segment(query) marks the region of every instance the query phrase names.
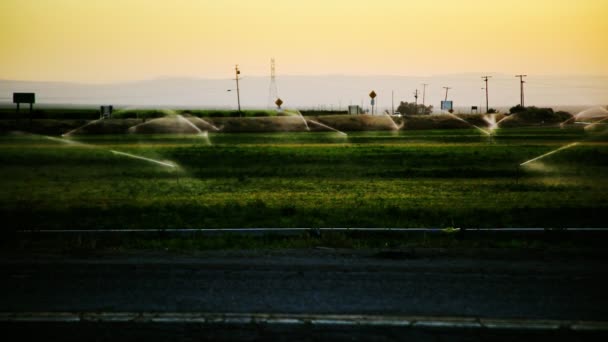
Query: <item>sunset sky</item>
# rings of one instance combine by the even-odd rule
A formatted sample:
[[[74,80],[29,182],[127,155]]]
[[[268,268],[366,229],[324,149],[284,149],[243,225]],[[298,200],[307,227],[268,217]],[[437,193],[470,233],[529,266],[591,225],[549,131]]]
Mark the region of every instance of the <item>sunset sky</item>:
[[[142,0],[1,0],[0,5],[0,79],[91,82],[95,83],[173,77],[230,78],[235,64],[240,64],[244,75],[267,75],[270,57],[275,57],[281,74],[300,75],[344,74],[349,75],[407,75],[418,76],[469,72],[482,73],[519,73],[553,75],[608,75],[608,0],[418,0],[309,0],[303,1],[281,0],[178,0],[164,1]]]

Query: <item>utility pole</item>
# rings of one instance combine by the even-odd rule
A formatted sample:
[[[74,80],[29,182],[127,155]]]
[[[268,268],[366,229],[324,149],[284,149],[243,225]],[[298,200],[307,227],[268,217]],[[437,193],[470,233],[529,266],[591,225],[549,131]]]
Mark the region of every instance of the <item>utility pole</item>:
[[[524,96],[524,85],[525,81],[522,79],[525,77],[527,77],[527,75],[516,75],[515,77],[521,78],[520,79],[520,104],[523,109],[525,107]]]
[[[419,114],[418,105],[418,89],[416,89],[414,94],[415,100],[415,113],[418,114]]]
[[[453,89],[450,87],[444,87],[442,88],[446,90],[445,99],[446,102],[448,98],[448,93],[449,89]]]
[[[488,84],[488,79],[492,77],[493,76],[483,76],[480,78],[484,79],[484,80],[486,84],[485,88],[486,94],[486,113],[490,112],[489,111],[489,101]]]
[[[235,68],[236,79],[237,93],[237,99],[239,116],[241,116],[241,111],[240,96],[239,79],[240,71],[238,65],[236,65]]]
[[[426,87],[429,85],[427,84],[422,84],[423,86],[423,107],[425,107],[425,97]]]

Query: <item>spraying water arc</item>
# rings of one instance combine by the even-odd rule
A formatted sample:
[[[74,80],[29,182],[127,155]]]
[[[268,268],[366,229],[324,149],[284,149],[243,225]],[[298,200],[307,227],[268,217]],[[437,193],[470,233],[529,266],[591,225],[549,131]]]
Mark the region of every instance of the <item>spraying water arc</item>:
[[[178,165],[163,161],[157,160],[137,155],[119,151],[113,150],[106,150],[116,155],[119,155],[148,162],[167,167],[176,168]],[[69,145],[75,146],[79,146],[91,148],[95,148],[99,149],[101,147],[94,145],[86,144],[79,142],[55,137],[45,136],[46,139],[53,141],[58,142]]]
[[[118,151],[114,150],[110,150],[110,152],[116,155],[119,155],[131,158],[145,161],[167,167],[174,168],[176,167],[176,165],[166,162],[153,159],[128,153]]]
[[[49,136],[45,136],[45,138],[52,141],[59,142],[64,144],[89,147],[93,147],[95,146],[89,145],[75,141],[58,138]]]
[[[342,135],[347,136],[347,134],[334,128],[319,122],[312,120],[308,119],[309,122],[319,126],[330,130],[338,133]]]
[[[496,114],[488,114],[483,116],[484,121],[488,124],[488,129],[491,131],[489,132],[494,132],[497,128],[498,130],[498,123],[496,120]]]
[[[98,119],[93,121],[92,121],[85,124],[79,127],[69,131],[61,135],[61,136],[65,137],[70,136],[74,133],[84,128],[97,123],[98,122],[102,121],[104,119]]]
[[[492,133],[485,130],[477,126],[472,124],[461,118],[451,113],[447,112],[447,116],[448,115],[456,119],[465,123],[471,127],[475,128],[481,132],[489,136],[492,136]]]
[[[210,122],[199,117],[195,116],[189,116],[186,120],[199,122],[204,125],[211,128],[212,129],[217,132],[222,130]]]
[[[582,142],[578,141],[580,142],[576,142],[565,145],[554,150],[537,157],[536,157],[525,162],[520,164],[520,166],[524,166],[544,158],[551,155],[567,149],[569,149],[578,145],[582,143]],[[599,124],[601,124],[605,121],[608,120],[608,116],[606,117],[585,127],[585,131]],[[599,135],[603,135],[607,133],[606,130]]]
[[[559,152],[576,146],[580,144],[580,142],[576,142],[569,144],[549,152],[542,155],[529,160],[525,162],[520,164],[520,166],[524,166],[526,165],[542,159],[551,155]]]
[[[584,127],[585,130],[590,130],[601,124],[603,124],[604,121],[608,120],[608,117],[606,117],[598,121],[592,123]]]
[[[606,108],[599,106],[600,107],[595,107],[589,108],[580,112],[573,116],[578,120],[580,119],[585,120],[594,119],[606,117],[608,115],[608,111]]]
[[[208,136],[208,132],[200,130],[199,128],[190,121],[185,118],[181,115],[177,114],[177,117],[179,121],[189,126],[195,130],[199,136],[204,137],[206,140],[207,144],[211,145],[211,142]]]
[[[392,125],[393,129],[394,130],[396,131],[401,129],[403,127],[404,123],[403,121],[401,124],[402,125],[397,125],[396,123],[390,115],[386,113],[384,113],[384,117],[385,115],[390,121]]]
[[[296,112],[299,116],[303,122],[308,132],[309,130],[310,132],[310,129],[306,120],[303,116],[301,112],[300,111],[296,109],[295,112],[296,110]]]
[[[159,122],[165,119],[166,118],[155,118],[157,119],[148,120],[150,121],[140,123],[136,125],[129,127],[127,131],[130,133],[137,133],[140,127],[144,127],[147,125],[154,124],[152,123]]]

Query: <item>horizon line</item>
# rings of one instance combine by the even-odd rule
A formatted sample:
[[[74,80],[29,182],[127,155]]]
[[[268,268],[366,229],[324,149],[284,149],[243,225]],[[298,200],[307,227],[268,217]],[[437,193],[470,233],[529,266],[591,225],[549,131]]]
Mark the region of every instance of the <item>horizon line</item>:
[[[232,78],[220,77],[172,76],[155,76],[150,78],[140,79],[105,81],[89,81],[67,80],[40,80],[0,78],[0,82],[47,83],[77,84],[82,85],[110,85],[149,82],[157,81],[184,80],[199,81],[203,80],[222,81],[232,81]],[[499,76],[510,76],[510,74],[505,72],[463,72],[461,73],[451,73],[427,75],[399,75],[377,74],[344,74],[340,73],[332,74],[290,74],[278,75],[277,78],[290,77],[316,78],[323,77],[342,77],[365,78],[417,78],[421,79],[430,78],[445,77],[462,76],[485,75],[489,74]],[[531,77],[549,77],[553,78],[570,77],[599,78],[608,78],[608,74],[588,74],[580,73],[548,74],[527,74]],[[251,75],[246,75],[243,79],[250,78],[269,78],[270,75],[253,74]]]

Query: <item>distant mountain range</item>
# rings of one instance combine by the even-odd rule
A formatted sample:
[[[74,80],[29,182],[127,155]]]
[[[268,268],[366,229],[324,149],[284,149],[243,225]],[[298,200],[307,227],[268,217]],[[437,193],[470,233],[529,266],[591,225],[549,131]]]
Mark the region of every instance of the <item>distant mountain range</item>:
[[[419,91],[418,103],[423,101],[423,83],[427,83],[425,102],[438,108],[445,95],[444,85],[451,87],[447,97],[454,102],[455,106],[462,109],[477,105],[485,109],[485,97],[484,84],[478,74],[456,74],[424,77],[384,76],[278,76],[277,81],[279,95],[285,103],[283,107],[338,109],[344,109],[351,104],[369,107],[369,91],[374,90],[378,94],[377,102],[381,110],[391,108],[393,93],[395,106],[401,101],[413,102],[415,89]],[[117,106],[222,108],[236,108],[235,80],[225,79],[164,78],[141,81],[101,84],[0,80],[0,104],[10,104],[13,92],[36,92],[38,105],[92,105],[111,104]],[[531,76],[526,79],[525,90],[526,104],[558,107],[604,105],[608,104],[608,76]],[[489,84],[490,107],[503,108],[518,104],[520,99],[520,80],[511,75],[494,74]],[[273,99],[269,99],[269,77],[244,76],[241,82],[241,103],[244,108],[262,108],[270,106]]]

